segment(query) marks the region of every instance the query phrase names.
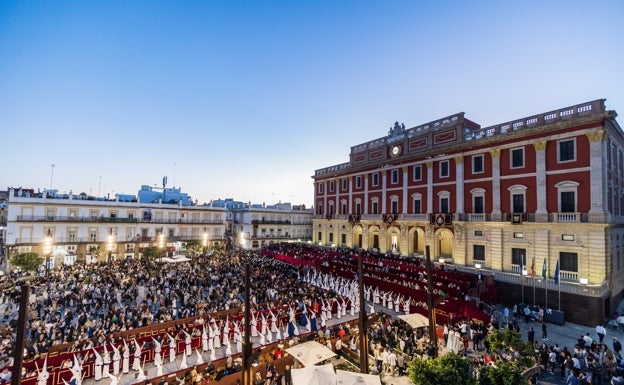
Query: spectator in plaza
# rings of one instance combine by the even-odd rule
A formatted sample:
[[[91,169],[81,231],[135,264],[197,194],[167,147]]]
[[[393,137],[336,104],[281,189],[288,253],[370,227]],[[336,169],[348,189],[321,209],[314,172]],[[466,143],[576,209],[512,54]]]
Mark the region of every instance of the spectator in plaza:
[[[620,342],[617,337],[614,336],[613,339],[613,351],[618,355],[620,355],[621,354],[622,346]]]
[[[527,338],[529,342],[533,345],[535,337],[535,332],[532,326],[529,326],[528,329],[527,334]]]
[[[544,321],[542,321],[542,340],[548,340],[547,325],[548,324]]]
[[[606,335],[606,329],[601,325],[597,325],[595,329],[596,333],[598,337],[599,343],[603,343],[604,338]]]

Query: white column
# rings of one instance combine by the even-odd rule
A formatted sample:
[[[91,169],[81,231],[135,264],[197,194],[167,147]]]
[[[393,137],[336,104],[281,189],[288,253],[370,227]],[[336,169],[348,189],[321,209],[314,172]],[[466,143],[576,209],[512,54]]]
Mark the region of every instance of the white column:
[[[609,212],[608,211],[608,197],[606,185],[607,181],[607,163],[606,158],[608,149],[606,148],[605,135],[605,129],[587,134],[590,144],[590,195],[589,200],[591,203],[589,214],[589,222],[594,223],[603,223],[608,221]]]
[[[429,214],[433,213],[433,162],[428,162],[426,163],[427,171],[427,213]]]
[[[402,196],[403,194],[402,200],[403,204],[402,205],[402,214],[407,214],[408,210],[408,182],[409,184],[408,175],[409,166],[404,166],[402,167],[403,175],[403,183]]]
[[[548,214],[546,206],[547,197],[546,174],[546,168],[545,151],[547,143],[546,141],[541,141],[533,143],[536,153],[536,191],[538,199],[537,198],[536,221],[539,222],[548,222]]]
[[[464,213],[464,174],[463,155],[454,157],[456,169],[456,213],[460,215]]]
[[[369,213],[368,206],[369,203],[368,198],[368,174],[365,174],[364,177],[364,205],[363,212],[364,214],[368,214]]]
[[[492,221],[501,221],[500,192],[500,149],[490,150],[490,154],[492,158],[492,210],[491,217]]]
[[[383,170],[381,171],[382,179],[382,198],[381,213],[383,214],[387,213],[386,208],[386,195],[387,175],[387,170]]]

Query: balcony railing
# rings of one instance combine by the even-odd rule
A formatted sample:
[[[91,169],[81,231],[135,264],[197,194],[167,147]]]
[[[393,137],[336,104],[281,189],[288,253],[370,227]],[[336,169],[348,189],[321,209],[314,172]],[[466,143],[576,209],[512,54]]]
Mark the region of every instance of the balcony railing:
[[[252,220],[252,224],[255,225],[263,224],[282,225],[287,225],[291,224],[291,221],[289,220]]]
[[[154,217],[147,219],[116,217],[109,217],[97,216],[85,217],[63,216],[32,216],[18,215],[16,222],[77,222],[100,223],[135,223],[180,224],[224,224],[224,221],[220,219],[187,219],[189,218],[172,219],[156,218]]]

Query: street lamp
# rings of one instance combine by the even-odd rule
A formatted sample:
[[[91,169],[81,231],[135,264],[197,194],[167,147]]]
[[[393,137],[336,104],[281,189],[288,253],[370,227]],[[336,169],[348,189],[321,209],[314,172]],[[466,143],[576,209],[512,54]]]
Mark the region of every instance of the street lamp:
[[[162,258],[165,251],[165,238],[163,233],[162,232],[159,236],[159,239],[158,246],[161,250],[160,255],[160,262],[162,265]]]
[[[46,236],[44,240],[44,245],[43,252],[46,259],[46,279],[47,279],[49,275],[50,265],[50,259],[52,251],[52,236],[51,231],[49,228]]]
[[[111,233],[108,237],[107,247],[108,253],[108,262],[109,264],[112,263],[112,254],[114,247],[114,238],[111,231]]]

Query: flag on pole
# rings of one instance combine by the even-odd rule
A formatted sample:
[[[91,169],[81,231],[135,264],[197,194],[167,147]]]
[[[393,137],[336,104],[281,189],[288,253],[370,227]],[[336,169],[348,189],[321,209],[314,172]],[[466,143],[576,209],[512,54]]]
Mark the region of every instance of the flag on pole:
[[[559,276],[560,274],[559,261],[557,261],[554,277],[553,276],[555,285],[556,284],[559,284]]]
[[[519,272],[522,277],[523,274],[523,269],[524,271],[523,263],[524,255],[521,255],[520,263],[519,268]]]
[[[546,259],[544,258],[543,266],[542,271],[542,277],[545,281],[547,278],[547,270]]]
[[[531,278],[534,279],[536,275],[535,264],[535,257],[532,258],[531,271]]]

